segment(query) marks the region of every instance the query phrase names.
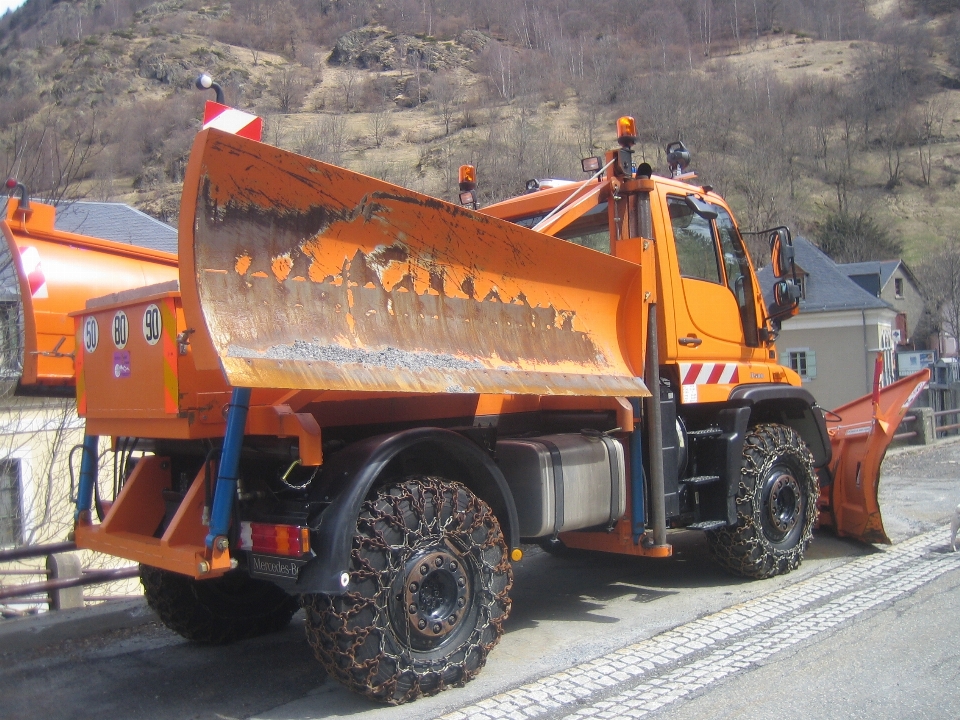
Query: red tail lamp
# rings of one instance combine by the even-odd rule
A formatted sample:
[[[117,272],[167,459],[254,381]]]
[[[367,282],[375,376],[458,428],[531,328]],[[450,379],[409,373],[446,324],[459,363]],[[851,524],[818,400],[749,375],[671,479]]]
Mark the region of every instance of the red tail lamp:
[[[238,545],[239,549],[252,551],[258,553],[291,557],[301,557],[310,553],[310,539],[308,527],[243,521],[241,525]]]

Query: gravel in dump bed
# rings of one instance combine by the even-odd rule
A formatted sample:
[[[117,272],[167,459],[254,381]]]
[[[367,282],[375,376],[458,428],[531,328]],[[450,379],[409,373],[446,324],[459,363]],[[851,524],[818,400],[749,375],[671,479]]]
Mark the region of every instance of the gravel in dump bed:
[[[243,358],[264,358],[280,360],[313,360],[333,363],[338,365],[351,364],[359,364],[365,367],[398,368],[414,371],[421,371],[427,369],[454,370],[484,369],[484,364],[474,360],[467,360],[443,353],[417,352],[405,351],[390,347],[377,351],[355,348],[348,348],[338,345],[322,345],[297,339],[292,345],[280,345],[272,347],[262,353],[250,349],[232,346],[228,350],[228,356]]]

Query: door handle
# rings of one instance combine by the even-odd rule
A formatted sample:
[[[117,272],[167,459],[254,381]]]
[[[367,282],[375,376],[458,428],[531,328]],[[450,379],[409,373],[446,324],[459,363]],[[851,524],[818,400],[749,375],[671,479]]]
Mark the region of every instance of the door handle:
[[[682,345],[687,346],[694,347],[698,346],[702,344],[702,339],[695,337],[682,337],[677,341]]]

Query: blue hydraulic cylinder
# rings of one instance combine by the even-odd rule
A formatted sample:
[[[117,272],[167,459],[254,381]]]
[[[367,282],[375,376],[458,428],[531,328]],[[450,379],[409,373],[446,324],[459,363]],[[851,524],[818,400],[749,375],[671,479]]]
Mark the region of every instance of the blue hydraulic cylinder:
[[[227,418],[227,424],[215,488],[208,534],[205,541],[208,548],[212,548],[215,539],[219,536],[226,536],[229,529],[236,493],[239,475],[239,464],[251,394],[251,388],[234,388]]]
[[[641,537],[645,531],[645,487],[643,466],[642,433],[636,424],[630,436],[631,525],[634,544],[639,543]],[[635,420],[641,418],[641,399],[631,397],[630,402],[632,406]]]
[[[80,513],[90,511],[93,503],[94,485],[97,481],[98,469],[99,436],[85,436],[82,447],[81,463],[76,502],[75,521],[79,519]]]

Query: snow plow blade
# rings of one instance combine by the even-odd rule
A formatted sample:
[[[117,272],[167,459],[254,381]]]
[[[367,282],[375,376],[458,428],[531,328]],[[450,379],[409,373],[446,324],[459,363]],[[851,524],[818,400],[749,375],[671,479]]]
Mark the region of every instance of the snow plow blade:
[[[55,226],[56,211],[53,206],[33,200],[21,206],[21,200],[10,198],[5,218],[0,219],[0,302],[0,387],[14,389],[17,394],[49,394],[70,396],[74,394],[76,341],[74,323],[69,313],[82,310],[88,299],[156,283],[175,282],[178,276],[177,257],[169,253],[58,230]]]
[[[928,383],[930,375],[929,370],[923,370],[884,387],[877,393],[859,398],[827,414],[828,431],[831,437],[832,455],[829,471],[834,481],[821,489],[819,522],[821,526],[833,527],[838,535],[852,537],[865,542],[891,544],[884,530],[878,499],[880,468],[887,448],[911,404]]]
[[[181,292],[195,358],[199,369],[222,368],[230,385],[244,387],[384,392],[642,396],[650,395],[639,376],[640,358],[628,358],[620,333],[639,332],[642,307],[639,266],[384,182],[247,139],[210,129],[197,135],[185,180],[180,222]]]

